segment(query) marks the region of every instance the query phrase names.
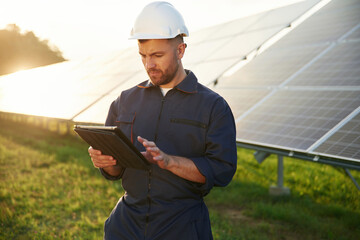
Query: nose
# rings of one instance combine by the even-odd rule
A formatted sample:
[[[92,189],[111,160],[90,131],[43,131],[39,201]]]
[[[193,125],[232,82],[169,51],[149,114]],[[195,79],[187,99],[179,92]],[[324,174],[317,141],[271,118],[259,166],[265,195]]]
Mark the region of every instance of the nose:
[[[154,68],[155,68],[156,65],[152,57],[147,57],[145,61],[145,68],[148,70]]]

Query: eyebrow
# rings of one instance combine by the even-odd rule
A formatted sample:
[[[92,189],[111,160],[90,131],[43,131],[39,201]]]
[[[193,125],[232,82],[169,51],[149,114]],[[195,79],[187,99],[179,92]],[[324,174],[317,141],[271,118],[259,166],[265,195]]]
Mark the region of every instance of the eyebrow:
[[[158,54],[165,54],[165,51],[158,51],[154,52],[148,55],[150,55],[150,56]],[[141,56],[145,56],[145,54],[144,54],[139,51],[139,53]]]

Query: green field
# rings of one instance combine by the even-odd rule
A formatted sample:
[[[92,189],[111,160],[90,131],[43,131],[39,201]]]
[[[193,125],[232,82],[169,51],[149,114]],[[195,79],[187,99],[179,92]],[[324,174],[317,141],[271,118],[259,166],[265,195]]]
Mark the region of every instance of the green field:
[[[22,126],[18,124],[0,119],[0,204],[1,210],[0,223],[1,227],[0,239],[102,239],[103,231],[103,223],[123,192],[120,181],[112,182],[106,181],[92,165],[87,153],[87,145],[74,136],[63,136],[38,128]],[[360,193],[350,179],[339,169],[324,165],[284,157],[284,184],[291,189],[291,196],[283,197],[271,197],[268,193],[269,186],[276,183],[277,156],[272,156],[260,165],[254,159],[251,150],[238,149],[238,169],[232,182],[226,188],[214,188],[206,198],[207,205],[209,206],[214,238],[221,239],[360,239]],[[350,171],[359,183],[360,181],[360,172]]]

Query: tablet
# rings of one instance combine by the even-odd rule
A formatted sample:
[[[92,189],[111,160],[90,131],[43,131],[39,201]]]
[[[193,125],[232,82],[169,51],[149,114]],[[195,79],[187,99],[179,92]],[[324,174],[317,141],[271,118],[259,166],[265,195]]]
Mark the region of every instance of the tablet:
[[[125,168],[132,168],[145,170],[149,169],[150,163],[146,159],[119,128],[115,126],[95,126],[79,125],[75,125],[74,130],[82,139],[95,149],[99,150],[105,155],[109,155],[116,158],[117,164]]]

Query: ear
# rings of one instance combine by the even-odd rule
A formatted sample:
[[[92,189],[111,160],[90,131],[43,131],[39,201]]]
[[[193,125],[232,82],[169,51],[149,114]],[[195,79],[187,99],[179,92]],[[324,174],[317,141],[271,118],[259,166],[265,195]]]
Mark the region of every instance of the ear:
[[[178,58],[179,60],[183,58],[185,52],[185,48],[187,47],[186,43],[180,43],[177,48],[177,52]]]

